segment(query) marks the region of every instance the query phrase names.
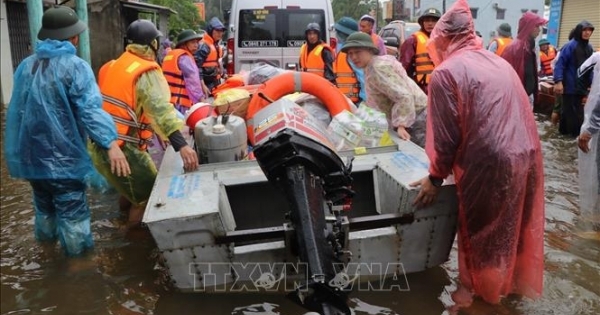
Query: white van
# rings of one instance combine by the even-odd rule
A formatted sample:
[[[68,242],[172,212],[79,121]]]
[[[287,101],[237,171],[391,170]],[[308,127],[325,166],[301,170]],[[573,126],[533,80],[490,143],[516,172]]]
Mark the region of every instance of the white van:
[[[284,69],[298,69],[300,49],[305,40],[305,27],[312,22],[320,23],[322,40],[328,43],[335,49],[336,43],[333,14],[331,0],[233,0],[230,13],[227,44],[228,54],[227,73],[232,74],[251,70],[258,62],[267,62]]]

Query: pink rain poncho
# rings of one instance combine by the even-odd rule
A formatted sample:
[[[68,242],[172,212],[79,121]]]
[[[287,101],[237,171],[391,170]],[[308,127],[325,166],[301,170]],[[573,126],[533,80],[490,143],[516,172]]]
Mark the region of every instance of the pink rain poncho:
[[[456,180],[459,202],[458,248],[459,252],[459,277],[462,286],[490,303],[498,303],[501,297],[513,292],[533,298],[541,296],[543,286],[544,206],[543,165],[540,141],[527,96],[516,73],[505,60],[482,48],[481,40],[476,36],[470,10],[466,0],[459,0],[437,23],[428,46],[429,54],[436,65],[429,87],[426,152],[431,162],[429,171],[432,176],[444,178],[453,172]]]
[[[506,48],[502,54],[502,58],[508,61],[516,71],[522,83],[525,84],[525,63],[528,57],[532,57],[535,56],[535,42],[531,35],[535,29],[547,23],[547,20],[531,12],[526,12],[519,20],[517,39],[511,42],[511,44]],[[535,63],[536,70],[533,74],[535,80],[535,84],[537,84],[537,63]]]

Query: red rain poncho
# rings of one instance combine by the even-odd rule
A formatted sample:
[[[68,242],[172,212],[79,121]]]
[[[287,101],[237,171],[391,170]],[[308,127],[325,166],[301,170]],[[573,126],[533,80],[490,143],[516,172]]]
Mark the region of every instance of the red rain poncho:
[[[506,48],[502,54],[502,58],[508,61],[516,71],[523,84],[525,81],[525,61],[529,54],[535,54],[535,44],[534,40],[531,36],[532,32],[537,28],[546,24],[547,20],[531,12],[526,12],[519,20],[517,39],[511,42],[511,44]],[[537,83],[537,70],[534,74]],[[537,69],[537,62],[536,64],[536,71]]]
[[[528,98],[515,72],[505,60],[482,48],[480,39],[476,36],[470,10],[466,0],[459,0],[437,23],[428,46],[429,53],[436,65],[429,87],[426,151],[431,162],[429,171],[432,176],[444,178],[451,173],[455,175],[459,202],[458,248],[459,252],[459,277],[462,285],[489,303],[498,303],[501,297],[513,292],[533,298],[541,296],[543,286],[544,194],[541,146],[533,114],[529,106]]]

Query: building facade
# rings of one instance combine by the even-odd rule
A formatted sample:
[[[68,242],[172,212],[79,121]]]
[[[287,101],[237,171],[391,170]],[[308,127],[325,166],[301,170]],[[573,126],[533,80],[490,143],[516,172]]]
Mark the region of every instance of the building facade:
[[[567,42],[570,31],[582,20],[586,20],[595,26],[595,30],[589,43],[596,49],[600,48],[600,0],[551,0],[550,11],[551,20],[548,29],[548,39],[559,48]]]
[[[476,30],[482,34],[482,38],[486,47],[491,40],[497,36],[497,28],[500,24],[505,23],[511,25],[513,37],[516,38],[519,18],[525,13],[529,11],[542,16],[544,15],[544,0],[521,0],[517,1],[513,0],[468,0],[473,17]],[[444,6],[447,9],[453,5],[456,0],[412,0],[419,3],[420,10],[415,11],[414,15],[418,17],[420,11],[428,8],[433,7],[443,12]],[[594,2],[599,0],[590,0]]]
[[[124,50],[126,27],[143,13],[145,18],[152,16],[155,23],[163,34],[168,34],[167,24],[169,15],[177,13],[169,8],[134,1],[122,0],[87,0],[88,23],[91,52],[91,64],[95,74],[104,63],[119,56]],[[5,104],[9,102],[13,86],[12,77],[13,72],[22,60],[31,54],[32,49],[26,0],[4,0],[1,5],[2,13],[0,38],[2,42],[1,50],[2,72],[0,79],[1,103]],[[40,0],[43,4],[44,10],[55,4],[56,0]],[[69,1],[65,4],[72,6],[74,1]]]
[[[582,20],[587,20],[599,29],[592,35],[590,42],[596,49],[600,48],[600,0],[550,0],[550,6],[544,6],[545,0],[468,0],[475,22],[476,30],[480,32],[486,45],[496,36],[496,27],[503,23],[508,23],[512,26],[513,36],[516,36],[518,29],[518,21],[524,12],[531,11],[549,20],[547,28],[547,38],[553,45],[560,47],[567,42],[570,31]],[[457,0],[381,0],[385,19],[393,20],[398,19],[416,21],[422,10],[433,7],[443,12],[444,8],[448,8]]]

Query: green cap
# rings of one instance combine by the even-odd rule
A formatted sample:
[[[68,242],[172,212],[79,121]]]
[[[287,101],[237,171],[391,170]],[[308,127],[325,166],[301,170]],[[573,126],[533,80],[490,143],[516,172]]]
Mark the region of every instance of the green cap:
[[[342,52],[347,53],[348,49],[353,48],[367,48],[372,50],[375,54],[379,54],[379,49],[375,45],[370,35],[362,32],[356,32],[349,35],[346,40],[342,48]]]
[[[342,33],[346,35],[350,35],[354,32],[358,31],[358,25],[357,21],[350,17],[344,16],[336,23],[335,22],[334,28],[335,28],[337,32]]]
[[[499,35],[506,37],[511,37],[512,35],[511,28],[510,24],[506,23],[501,23],[497,29]]]
[[[429,8],[425,10],[418,19],[418,23],[421,25],[425,17],[431,17],[435,18],[439,20],[440,19],[442,15],[440,11],[435,8]]]
[[[81,22],[76,14],[71,8],[64,6],[55,6],[45,11],[42,17],[42,26],[38,34],[38,39],[41,40],[49,39],[58,40],[65,40],[80,34],[88,28],[83,22]]]
[[[180,47],[179,46],[184,44],[189,41],[194,40],[199,40],[203,38],[203,35],[197,33],[193,30],[189,29],[185,29],[187,30],[184,30],[177,36],[176,47]]]
[[[550,43],[547,39],[542,39],[540,40],[539,40],[538,44],[539,46],[551,44]]]

